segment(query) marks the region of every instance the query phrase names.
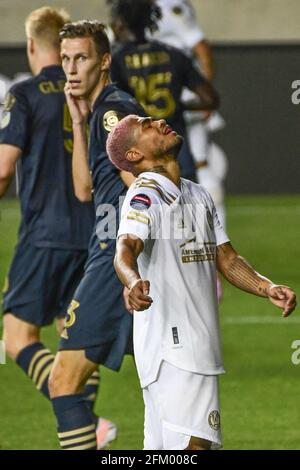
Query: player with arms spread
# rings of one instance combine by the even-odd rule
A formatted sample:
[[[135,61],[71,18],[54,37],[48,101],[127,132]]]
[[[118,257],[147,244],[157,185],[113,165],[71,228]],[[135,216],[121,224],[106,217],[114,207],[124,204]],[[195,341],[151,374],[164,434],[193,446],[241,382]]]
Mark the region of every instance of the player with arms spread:
[[[110,160],[120,169],[132,172],[137,178],[128,191],[122,210],[122,217],[119,229],[115,265],[119,278],[129,290],[129,301],[134,313],[134,344],[135,356],[145,404],[145,449],[187,449],[198,450],[215,448],[221,445],[218,387],[218,375],[224,372],[221,353],[216,286],[217,269],[235,286],[250,293],[266,298],[283,310],[283,317],[288,316],[296,306],[296,295],[289,287],[277,285],[259,274],[234,249],[219,222],[212,199],[203,187],[180,177],[179,167],[176,158],[182,144],[182,138],[162,120],[154,121],[136,116],[128,116],[120,122],[108,138],[107,147]]]

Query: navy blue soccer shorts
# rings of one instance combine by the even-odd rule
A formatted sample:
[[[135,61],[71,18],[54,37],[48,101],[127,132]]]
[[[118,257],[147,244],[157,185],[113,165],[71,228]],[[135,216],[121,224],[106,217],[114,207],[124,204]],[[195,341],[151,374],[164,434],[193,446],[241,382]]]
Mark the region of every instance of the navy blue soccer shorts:
[[[3,303],[2,307],[3,313],[11,313],[22,320],[40,327],[53,323],[54,319],[64,317],[68,306],[79,283],[84,273],[84,267],[87,257],[87,250],[71,250],[47,248],[38,248],[25,238],[16,246],[15,253],[10,268],[3,293]]]
[[[104,365],[112,370],[119,371],[125,354],[133,354],[132,338],[133,324],[132,315],[126,310],[123,295],[123,286],[117,277],[113,264],[113,256],[104,256],[100,264],[89,268],[85,273],[74,295],[65,319],[65,328],[62,334],[59,350],[84,350],[87,358],[95,363]]]

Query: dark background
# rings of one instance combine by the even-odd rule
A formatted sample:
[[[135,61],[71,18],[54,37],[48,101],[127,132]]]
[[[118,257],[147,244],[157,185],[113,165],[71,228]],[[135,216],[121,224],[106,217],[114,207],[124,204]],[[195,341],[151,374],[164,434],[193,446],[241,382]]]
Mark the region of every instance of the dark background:
[[[299,144],[300,124],[300,105],[294,105],[291,100],[293,91],[291,87],[293,81],[300,78],[299,62],[300,52],[300,45],[246,45],[228,45],[214,44],[214,50],[217,73],[215,84],[221,96],[221,113],[227,124],[226,128],[214,135],[215,140],[223,147],[228,157],[230,166],[226,184],[228,194],[254,193],[267,194],[296,193],[300,192],[300,148]],[[11,78],[17,73],[28,71],[25,48],[21,47],[2,48],[0,50],[0,73]]]

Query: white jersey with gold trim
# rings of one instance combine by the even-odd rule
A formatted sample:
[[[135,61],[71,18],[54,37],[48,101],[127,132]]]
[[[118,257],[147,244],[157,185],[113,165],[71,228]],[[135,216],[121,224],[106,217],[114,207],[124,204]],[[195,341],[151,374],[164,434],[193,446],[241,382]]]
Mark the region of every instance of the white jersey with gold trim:
[[[221,351],[216,284],[216,247],[229,240],[219,222],[213,202],[207,191],[199,185],[181,178],[181,190],[166,177],[152,172],[146,172],[141,174],[129,189],[122,208],[121,220],[118,235],[132,234],[144,241],[144,249],[138,259],[138,267],[142,279],[150,281],[150,295],[154,302],[148,310],[134,313],[134,350],[141,386],[145,387],[156,380],[161,362],[164,360],[181,369],[205,375],[216,375],[224,372]]]

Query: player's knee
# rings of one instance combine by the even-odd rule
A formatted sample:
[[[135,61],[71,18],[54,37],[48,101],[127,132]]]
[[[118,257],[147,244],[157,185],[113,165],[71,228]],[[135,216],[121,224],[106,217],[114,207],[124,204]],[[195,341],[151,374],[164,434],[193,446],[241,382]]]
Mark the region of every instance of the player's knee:
[[[5,315],[4,319],[3,332],[3,339],[5,346],[6,353],[8,357],[15,361],[20,352],[26,347],[39,341],[39,337],[37,332],[30,329],[14,327],[14,323],[9,321],[9,317]]]
[[[49,393],[51,398],[78,393],[81,391],[81,384],[77,377],[76,373],[72,374],[72,370],[64,361],[60,356],[59,352],[54,362],[49,378],[48,383]]]
[[[63,332],[65,323],[65,319],[63,318],[58,318],[56,321],[56,330],[58,335],[61,336],[62,332]]]
[[[65,379],[64,368],[61,362],[57,360],[57,356],[51,370],[48,382],[49,393],[51,398],[56,398],[54,397],[60,396],[64,394],[65,384],[66,380]]]
[[[56,398],[54,397],[60,396],[64,394],[65,383],[64,378],[64,372],[62,367],[56,362],[55,362],[51,370],[48,382],[49,393],[51,398]]]
[[[201,438],[193,437],[193,435],[190,439],[188,447],[187,446],[186,450],[198,451],[205,450],[210,450],[211,448],[211,442],[207,440]]]

